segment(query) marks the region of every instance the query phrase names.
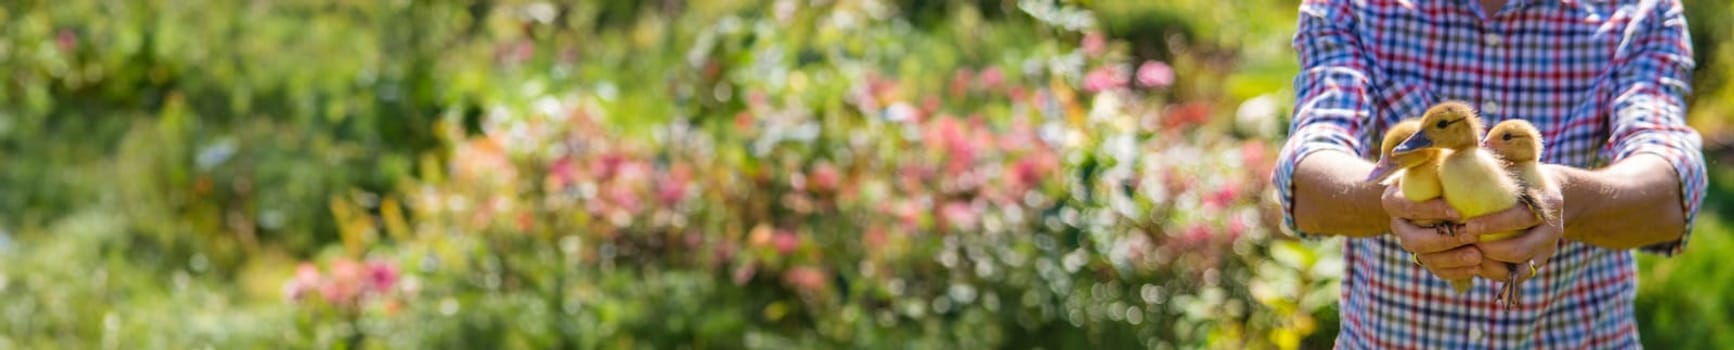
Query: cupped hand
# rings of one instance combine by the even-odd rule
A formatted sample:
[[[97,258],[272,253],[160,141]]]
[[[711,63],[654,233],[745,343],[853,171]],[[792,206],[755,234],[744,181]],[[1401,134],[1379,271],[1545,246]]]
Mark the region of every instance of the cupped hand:
[[[1436,225],[1449,225],[1459,219],[1457,212],[1442,200],[1438,199],[1417,202],[1406,199],[1397,186],[1388,186],[1382,197],[1382,205],[1391,219],[1391,233],[1396,237],[1403,248],[1413,254],[1423,268],[1443,279],[1458,280],[1472,277],[1481,272],[1485,260],[1480,249],[1473,245],[1478,240],[1475,236],[1462,234],[1448,235]],[[1421,226],[1417,222],[1438,223],[1434,226]]]
[[[1483,277],[1499,281],[1508,280],[1512,271],[1508,264],[1517,264],[1516,272],[1520,274],[1519,281],[1534,277],[1527,265],[1533,262],[1537,267],[1544,266],[1558,248],[1559,243],[1564,235],[1564,220],[1559,219],[1563,214],[1563,198],[1557,190],[1535,192],[1540,208],[1518,205],[1506,210],[1466,220],[1459,232],[1469,236],[1476,236],[1502,232],[1521,231],[1517,235],[1503,240],[1475,243],[1486,259],[1478,273]],[[1543,218],[1555,218],[1550,221]],[[1548,211],[1543,213],[1534,210]]]

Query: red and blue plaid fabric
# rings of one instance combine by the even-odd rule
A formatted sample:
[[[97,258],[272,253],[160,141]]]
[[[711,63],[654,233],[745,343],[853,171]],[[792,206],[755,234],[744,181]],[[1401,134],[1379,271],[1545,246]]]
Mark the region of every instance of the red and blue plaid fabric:
[[[1477,106],[1490,125],[1504,119],[1524,119],[1536,124],[1548,142],[1542,161],[1594,169],[1636,154],[1652,153],[1670,161],[1681,178],[1688,233],[1706,185],[1699,135],[1685,124],[1684,96],[1694,63],[1680,0],[1512,0],[1498,11],[1484,11],[1477,0],[1304,0],[1294,42],[1303,68],[1294,82],[1297,98],[1290,134],[1273,177],[1286,214],[1292,214],[1293,198],[1291,176],[1296,164],[1315,151],[1340,151],[1372,159],[1384,128],[1404,119],[1418,117],[1427,107],[1444,100],[1463,100]],[[1415,265],[1393,237],[1346,239],[1346,269],[1341,298],[1341,331],[1336,342],[1340,348],[1638,348],[1632,306],[1636,288],[1636,266],[1632,252],[1605,249],[1576,242],[1565,242],[1535,280],[1524,283],[1517,308],[1496,306],[1497,284],[1481,279],[1467,295],[1456,294],[1448,284]],[[1644,249],[1669,255],[1682,251],[1684,240]],[[1285,215],[1285,224],[1295,232],[1292,215]]]

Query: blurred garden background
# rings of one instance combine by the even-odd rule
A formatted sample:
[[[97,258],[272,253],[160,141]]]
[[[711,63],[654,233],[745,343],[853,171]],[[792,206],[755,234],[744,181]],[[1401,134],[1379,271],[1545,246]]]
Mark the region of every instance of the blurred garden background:
[[[1291,109],[1296,0],[1043,1],[780,0],[640,1],[178,1],[20,0],[0,8],[0,348],[1093,348],[1314,348],[1328,346],[1335,334],[1341,241],[1297,241],[1281,233],[1267,179]],[[1638,308],[1643,342],[1654,348],[1734,348],[1734,269],[1714,267],[1721,252],[1734,251],[1733,161],[1734,63],[1734,10],[1724,1],[1687,1],[1698,63],[1691,122],[1705,134],[1712,190],[1687,253],[1671,259],[1643,256]]]

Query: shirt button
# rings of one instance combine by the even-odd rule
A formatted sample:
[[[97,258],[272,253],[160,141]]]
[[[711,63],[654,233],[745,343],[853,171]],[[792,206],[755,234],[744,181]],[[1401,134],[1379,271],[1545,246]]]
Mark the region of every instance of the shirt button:
[[[1487,34],[1484,39],[1486,45],[1496,47],[1501,45],[1503,39],[1501,35],[1497,34]]]
[[[1498,114],[1500,110],[1500,107],[1498,103],[1493,101],[1484,101],[1481,107],[1481,112],[1484,114]]]
[[[1469,332],[1469,337],[1473,340],[1478,340],[1482,339],[1485,334],[1482,329],[1477,327],[1478,328],[1471,328]]]

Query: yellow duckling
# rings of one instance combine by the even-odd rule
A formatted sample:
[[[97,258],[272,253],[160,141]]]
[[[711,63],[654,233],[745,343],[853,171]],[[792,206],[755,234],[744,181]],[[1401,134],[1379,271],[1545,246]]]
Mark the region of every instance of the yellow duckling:
[[[1422,130],[1407,139],[1392,151],[1395,156],[1430,148],[1449,150],[1440,163],[1438,173],[1445,201],[1465,219],[1473,218],[1507,209],[1518,203],[1519,186],[1506,174],[1499,159],[1480,146],[1484,124],[1469,106],[1461,102],[1447,101],[1434,106],[1426,111],[1421,120]],[[1478,240],[1485,242],[1509,238],[1519,232],[1483,234]],[[1453,286],[1459,293],[1466,292],[1471,285],[1468,281],[1452,281]]]
[[[1554,189],[1555,185],[1552,180],[1541,172],[1539,158],[1543,150],[1543,142],[1540,132],[1531,123],[1521,120],[1508,120],[1495,125],[1490,131],[1483,142],[1484,146],[1508,162],[1506,168],[1516,180],[1521,190],[1519,198],[1519,202],[1527,206],[1546,221],[1553,221],[1551,213],[1540,200],[1540,193]],[[1515,305],[1517,293],[1518,271],[1517,266],[1513,264],[1511,277],[1499,293],[1499,297],[1506,305]]]
[[[1406,199],[1418,202],[1439,198],[1443,193],[1439,180],[1438,173],[1440,162],[1448,151],[1437,148],[1428,148],[1399,155],[1392,155],[1392,150],[1403,141],[1419,131],[1421,123],[1419,119],[1409,119],[1394,125],[1388,129],[1381,144],[1381,159],[1369,176],[1368,181],[1383,181],[1395,175],[1398,170],[1403,172],[1398,183]]]

